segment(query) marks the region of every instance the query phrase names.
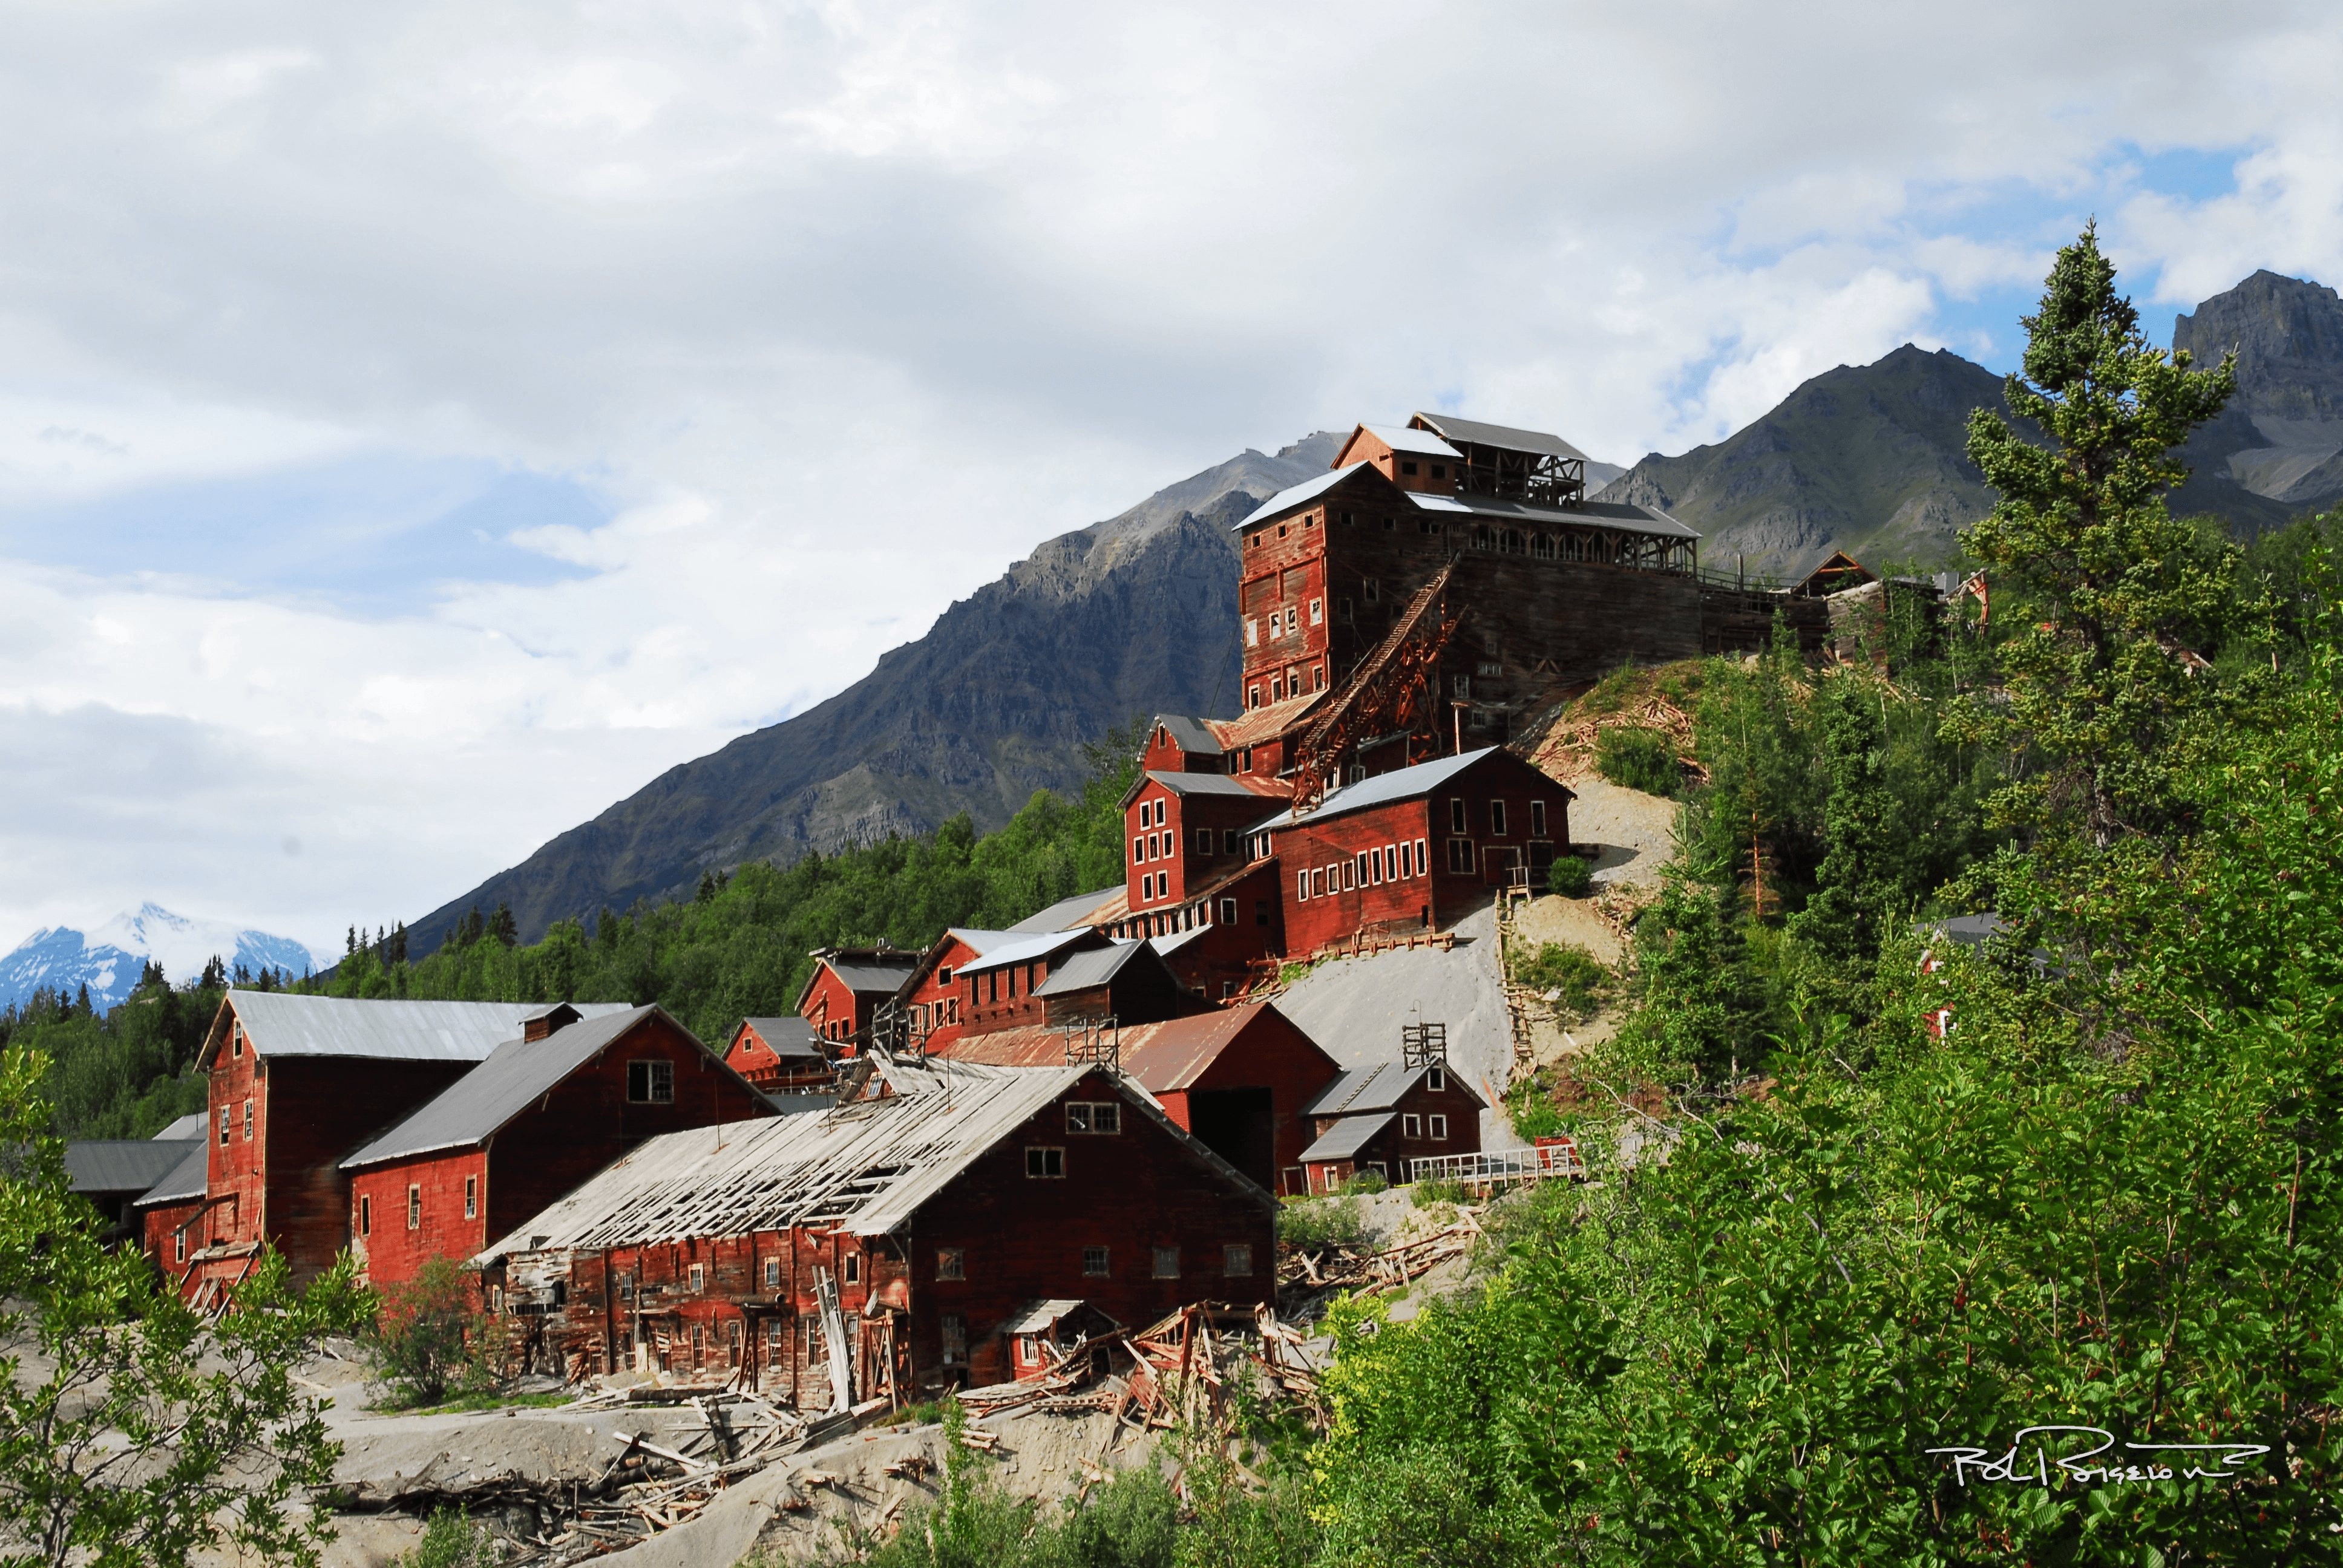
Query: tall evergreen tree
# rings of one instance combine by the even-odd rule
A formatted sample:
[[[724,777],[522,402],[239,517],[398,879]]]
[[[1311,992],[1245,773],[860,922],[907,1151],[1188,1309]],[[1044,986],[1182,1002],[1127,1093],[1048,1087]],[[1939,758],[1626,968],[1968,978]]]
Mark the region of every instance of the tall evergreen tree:
[[[1822,759],[1831,788],[1821,819],[1827,849],[1816,869],[1817,891],[1789,922],[1790,930],[1835,959],[1855,960],[1875,956],[1902,899],[1900,869],[1906,856],[1897,820],[1897,799],[1887,778],[1885,724],[1875,694],[1849,676],[1831,680],[1819,699]]]

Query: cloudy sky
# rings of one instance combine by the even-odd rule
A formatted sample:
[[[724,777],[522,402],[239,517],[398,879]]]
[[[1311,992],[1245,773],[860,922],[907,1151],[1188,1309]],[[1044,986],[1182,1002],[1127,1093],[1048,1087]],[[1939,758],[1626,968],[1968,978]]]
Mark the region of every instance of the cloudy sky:
[[[1041,539],[1094,520],[1241,448],[1423,406],[1555,430],[1613,462],[1721,437],[1815,372],[1917,340],[2005,367],[2052,248],[2092,213],[2156,326],[2259,266],[2343,283],[2343,24],[2322,5],[438,5],[96,4],[0,8],[0,948],[39,924],[92,922],[144,899],[338,948],[345,925],[417,915],[681,761],[830,694]]]

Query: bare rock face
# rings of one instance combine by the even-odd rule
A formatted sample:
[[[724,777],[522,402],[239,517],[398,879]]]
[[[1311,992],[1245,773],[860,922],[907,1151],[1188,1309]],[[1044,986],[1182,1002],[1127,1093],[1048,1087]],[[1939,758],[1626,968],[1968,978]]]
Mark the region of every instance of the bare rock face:
[[[2202,473],[2211,467],[2250,493],[2297,508],[2318,506],[2343,495],[2343,301],[2333,288],[2263,270],[2176,319],[2173,340],[2175,350],[2188,350],[2200,368],[2212,367],[2227,352],[2237,352],[2237,392],[2224,417],[2192,439],[2187,454]]]

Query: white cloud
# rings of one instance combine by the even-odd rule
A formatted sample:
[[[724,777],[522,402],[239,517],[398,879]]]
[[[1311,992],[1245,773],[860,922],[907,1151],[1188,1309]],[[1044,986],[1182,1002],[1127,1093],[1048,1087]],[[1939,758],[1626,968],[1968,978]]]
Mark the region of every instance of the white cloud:
[[[156,899],[330,942],[345,923],[432,905],[686,757],[837,689],[1040,538],[1093,519],[1240,447],[1430,403],[1554,429],[1614,461],[1720,437],[1815,372],[1915,341],[1976,347],[1947,309],[2039,278],[2051,247],[2096,208],[2142,296],[2187,304],[2262,266],[2343,279],[2343,194],[2327,109],[2339,28],[2323,10],[2177,5],[1799,13],[1716,4],[1116,7],[934,3],[332,7],[253,4],[45,8],[0,16],[0,224],[11,236],[0,296],[0,706],[63,762],[0,759],[0,816],[40,827],[0,874],[0,930]],[[287,478],[335,463],[428,465],[461,458],[576,482],[602,517],[478,514],[435,534],[430,487],[365,518],[307,504]],[[256,518],[198,571],[146,558],[193,486],[211,486],[201,528]],[[78,786],[106,737],[167,734],[200,786],[172,795],[166,765]],[[2157,154],[2241,148],[2236,193],[2157,189]],[[327,567],[358,543],[384,551],[391,601],[359,603]]]

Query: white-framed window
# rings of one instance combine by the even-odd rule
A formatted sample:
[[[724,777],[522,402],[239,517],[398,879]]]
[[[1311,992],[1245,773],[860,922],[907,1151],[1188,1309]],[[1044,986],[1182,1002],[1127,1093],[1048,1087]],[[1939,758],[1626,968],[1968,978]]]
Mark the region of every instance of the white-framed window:
[[[938,1248],[936,1258],[936,1279],[940,1281],[962,1281],[967,1278],[964,1248]]]
[[[240,1021],[232,1023],[231,1032],[232,1056],[240,1059],[244,1054],[245,1035]]]
[[[1106,1246],[1085,1246],[1082,1251],[1082,1272],[1085,1277],[1101,1278],[1110,1276],[1110,1251]]]
[[[860,1283],[861,1274],[860,1265],[861,1260],[860,1252],[847,1252],[840,1258],[840,1282],[848,1284]]]
[[[1312,876],[1309,870],[1297,870],[1297,900],[1305,902],[1310,899]]]
[[[409,1231],[419,1229],[421,1214],[421,1197],[419,1185],[410,1184],[407,1190],[407,1227]]]
[[[1219,910],[1218,922],[1222,925],[1234,925],[1237,921],[1237,901],[1232,898],[1224,898],[1219,900]]]
[[[1195,829],[1196,854],[1210,857],[1214,851],[1214,839],[1213,830],[1205,828]]]
[[[1412,1140],[1422,1138],[1422,1119],[1419,1114],[1408,1113],[1403,1116],[1403,1137]]]
[[[1544,838],[1546,834],[1546,802],[1541,799],[1530,802],[1530,833],[1533,838]]]
[[[185,1227],[181,1227],[174,1231],[174,1262],[185,1263],[186,1255],[186,1234]]]
[[[1230,1243],[1223,1246],[1223,1275],[1230,1277],[1249,1277],[1252,1272],[1252,1250],[1250,1244]]]
[[[635,1295],[635,1282],[634,1276],[630,1271],[621,1273],[619,1283],[619,1299],[623,1302],[632,1302]]]
[[[1323,599],[1312,598],[1309,602],[1309,624],[1313,627],[1323,623]]]
[[[1136,865],[1144,863],[1145,858],[1144,849],[1145,840],[1143,836],[1137,836],[1132,839],[1131,864]]]
[[[1463,834],[1469,831],[1464,800],[1461,798],[1451,798],[1450,804],[1451,833]]]
[[[467,1220],[478,1219],[478,1177],[468,1175],[465,1179],[464,1216]]]
[[[1015,1352],[1019,1364],[1026,1366],[1035,1366],[1041,1364],[1041,1355],[1038,1335],[1021,1334],[1016,1337]]]
[[[1248,647],[1258,646],[1260,638],[1260,623],[1258,618],[1248,618],[1245,623],[1245,640]],[[1257,697],[1254,705],[1258,705]]]
[[[361,1196],[358,1201],[358,1234],[363,1237],[371,1235],[371,1204],[370,1196]]]
[[[1176,1246],[1157,1246],[1152,1248],[1152,1277],[1158,1279],[1175,1279],[1181,1277],[1180,1261],[1180,1249]]]
[[[1433,1114],[1428,1117],[1428,1128],[1430,1139],[1436,1141],[1445,1141],[1448,1135],[1447,1127],[1447,1117],[1443,1114]]]
[[[696,1294],[705,1292],[705,1264],[695,1262],[688,1266],[689,1286],[691,1292]]]
[[[249,1099],[243,1101],[242,1111],[242,1125],[243,1140],[247,1142],[253,1141],[255,1121],[254,1101]]]
[[[1055,1180],[1064,1177],[1064,1150],[1061,1147],[1030,1146],[1026,1148],[1026,1174],[1029,1179]]]
[[[1383,851],[1383,880],[1398,880],[1403,875],[1397,848],[1392,845],[1385,845]]]
[[[1353,890],[1355,885],[1354,879],[1356,869],[1355,862],[1346,859],[1341,865],[1342,887],[1344,890]]]
[[[763,1279],[764,1286],[768,1291],[779,1290],[781,1281],[781,1268],[779,1259],[766,1259],[763,1263]]]
[[[1109,1135],[1119,1134],[1121,1128],[1121,1101],[1092,1102],[1071,1101],[1066,1103],[1066,1130],[1069,1134],[1088,1134]]]
[[[232,1109],[224,1105],[219,1111],[218,1141],[221,1146],[228,1145],[231,1138],[232,1118]]]
[[[940,966],[936,975],[940,986],[948,987],[951,985],[954,972],[951,966]]]
[[[674,1069],[671,1061],[656,1059],[630,1060],[628,1065],[628,1099],[633,1103],[672,1103],[674,1099]]]
[[[1413,857],[1411,853],[1411,846],[1404,841],[1398,846],[1399,860],[1399,874],[1403,880],[1412,878],[1414,874]]]
[[[1493,799],[1490,803],[1491,831],[1494,837],[1507,837],[1507,827],[1505,803],[1503,799]]]
[[[1428,874],[1427,840],[1420,839],[1415,841],[1415,854],[1416,874],[1420,876]]]

